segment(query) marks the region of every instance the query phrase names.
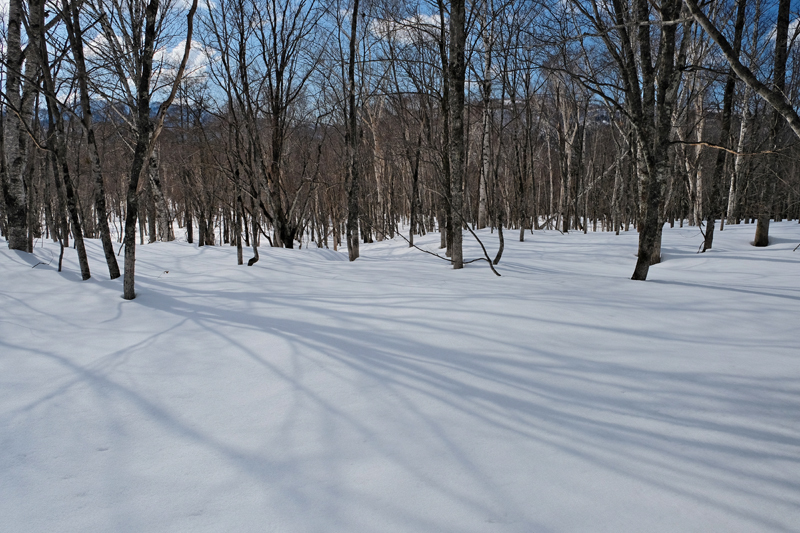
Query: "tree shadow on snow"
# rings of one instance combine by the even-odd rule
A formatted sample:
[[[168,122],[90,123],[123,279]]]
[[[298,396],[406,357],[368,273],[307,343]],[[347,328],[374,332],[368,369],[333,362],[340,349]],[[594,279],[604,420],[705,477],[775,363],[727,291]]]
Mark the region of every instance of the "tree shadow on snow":
[[[752,375],[654,369],[612,356],[618,346],[632,346],[651,354],[666,342],[702,349],[706,342],[725,346],[726,339],[709,334],[702,338],[680,331],[663,340],[629,325],[599,326],[575,319],[528,317],[529,327],[517,337],[499,338],[491,324],[519,317],[465,307],[454,314],[452,298],[432,297],[423,302],[390,285],[379,303],[359,295],[349,297],[284,294],[279,286],[271,292],[188,289],[156,279],[142,279],[143,296],[129,303],[172,315],[177,319],[131,346],[107,355],[101,364],[82,366],[55,351],[36,351],[70,371],[75,377],[40,400],[49,401],[76,383],[87,384],[105,398],[119,398],[173,435],[219,454],[245,477],[281,491],[283,506],[300,514],[321,495],[336,522],[355,526],[355,518],[347,513],[347,503],[414,530],[459,531],[445,517],[428,518],[402,502],[384,501],[342,477],[352,453],[349,440],[339,440],[342,431],[361,438],[369,451],[402,468],[419,486],[476,513],[493,517],[500,508],[517,523],[513,530],[544,529],[529,506],[518,504],[520,496],[474,451],[462,428],[475,428],[475,440],[488,429],[496,441],[517,442],[532,454],[518,467],[522,475],[535,476],[538,463],[557,453],[630,482],[735,516],[754,527],[790,531],[767,510],[776,505],[791,509],[800,507],[800,481],[797,477],[800,439],[785,421],[800,409],[800,388],[794,375],[783,379]],[[114,366],[138,351],[166,350],[163,357],[193,357],[172,346],[160,346],[161,337],[183,324],[195,324],[225,344],[227,361],[240,355],[259,367],[266,385],[283,383],[291,393],[289,413],[319,422],[313,431],[327,446],[325,461],[335,481],[323,487],[308,475],[308,457],[299,455],[275,459],[269,447],[254,449],[229,443],[212,429],[190,424],[171,408],[113,377]],[[459,473],[451,479],[437,477],[410,449],[419,441]],[[570,332],[610,339],[583,355],[569,339]],[[349,405],[341,392],[317,389],[306,377],[310,372],[327,373],[326,380],[352,396]],[[290,442],[294,426],[288,419],[271,438],[273,443]],[[676,284],[793,299],[798,297],[684,283]],[[540,341],[553,331],[566,333],[560,345]],[[270,353],[270,346],[288,346],[289,361]],[[769,350],[769,341],[754,340],[753,349]],[[789,469],[758,468],[765,460]],[[464,330],[465,319],[486,326]],[[241,311],[244,301],[251,311]]]
[[[758,502],[800,507],[800,482],[795,477],[766,474],[754,466],[764,460],[798,466],[800,442],[795,432],[783,431],[787,414],[799,408],[796,380],[719,373],[663,371],[571,353],[568,346],[560,351],[537,348],[537,338],[499,340],[489,331],[464,331],[459,321],[451,317],[446,299],[425,303],[443,318],[433,324],[412,317],[420,302],[384,304],[385,315],[360,309],[361,302],[341,303],[333,311],[331,298],[301,297],[259,292],[225,294],[232,301],[247,300],[259,313],[235,311],[236,305],[212,306],[202,303],[205,295],[194,290],[175,297],[173,286],[139,302],[196,323],[258,364],[273,378],[290,384],[298,410],[312,408],[367,439],[378,454],[390,456],[423,483],[469,507],[491,512],[492,506],[471,496],[453,481],[434,478],[360,417],[333,403],[324,391],[315,390],[266,353],[239,340],[246,331],[263,333],[290,346],[295,366],[334,362],[340,379],[357,394],[389,401],[395,415],[438,444],[442,451],[498,502],[514,502],[514,495],[467,451],[469,447],[453,435],[436,413],[447,412],[467,423],[535,443],[537,447],[562,452],[629,480],[703,504],[758,526],[784,531],[786,526],[759,509]],[[298,490],[297,475],[302,476],[300,465],[275,466],[259,454],[243,456],[235,450],[223,450],[245,470],[260,473],[264,481],[286,483],[288,490]],[[620,338],[650,347],[655,339],[634,328],[589,326],[577,321],[531,318],[532,329],[594,330]],[[698,347],[715,339],[699,339],[677,332],[670,341]],[[476,349],[458,349],[442,346],[441,338],[460,339]],[[754,502],[749,508],[732,504],[718,493]],[[365,497],[338,487],[330,498]],[[783,298],[799,298],[754,291],[709,287]],[[309,319],[286,317],[279,309],[293,309]],[[407,521],[416,519],[410,510],[397,508]],[[514,508],[512,515],[528,516],[526,509]],[[769,350],[762,340],[753,344]],[[209,437],[191,434],[196,441]],[[206,444],[219,448],[211,438]],[[395,301],[404,301],[400,292]]]

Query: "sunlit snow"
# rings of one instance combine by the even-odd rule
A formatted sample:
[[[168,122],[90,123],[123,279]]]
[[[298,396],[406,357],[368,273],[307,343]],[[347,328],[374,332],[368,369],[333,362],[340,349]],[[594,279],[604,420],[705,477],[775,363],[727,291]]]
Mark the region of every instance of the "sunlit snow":
[[[0,532],[493,532],[797,532],[800,522],[800,255],[800,224],[772,223],[772,246],[752,248],[753,225],[729,226],[716,234],[713,251],[697,254],[702,239],[697,228],[664,229],[664,263],[651,268],[648,282],[632,282],[636,234],[534,232],[522,243],[508,230],[499,279],[480,261],[459,270],[398,240],[362,245],[362,258],[349,264],[343,251],[260,249],[261,260],[252,267],[235,265],[235,248],[159,243],[137,247],[137,299],[123,301],[120,280],[108,281],[98,241],[88,241],[93,278],[81,283],[73,250],[67,250],[63,273],[56,273],[57,245],[38,241],[34,256],[12,251],[0,240]],[[438,252],[438,233],[417,238],[423,248]],[[467,234],[465,257],[478,257],[478,247]],[[497,234],[478,232],[493,254]]]

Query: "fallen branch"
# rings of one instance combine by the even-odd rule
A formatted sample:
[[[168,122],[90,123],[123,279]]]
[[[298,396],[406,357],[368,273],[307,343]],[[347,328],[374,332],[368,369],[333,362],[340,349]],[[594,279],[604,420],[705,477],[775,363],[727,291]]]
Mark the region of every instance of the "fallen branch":
[[[462,262],[466,264],[484,260],[488,262],[491,269],[497,276],[501,276],[494,267],[483,244],[471,229],[467,225],[467,228],[472,234],[478,242],[483,250],[485,257],[481,258],[478,258]],[[451,259],[421,248],[414,244],[400,232],[398,230],[397,236],[401,237],[410,246],[420,251],[446,261],[452,264],[452,260]],[[383,238],[387,237],[386,233],[381,230],[374,225],[370,219],[371,226],[374,230],[382,234]]]

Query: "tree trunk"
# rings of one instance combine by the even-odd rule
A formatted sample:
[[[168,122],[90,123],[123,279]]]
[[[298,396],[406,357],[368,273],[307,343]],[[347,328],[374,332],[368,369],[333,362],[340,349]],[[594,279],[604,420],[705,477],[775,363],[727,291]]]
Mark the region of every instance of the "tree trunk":
[[[498,209],[497,221],[498,235],[499,245],[497,253],[493,261],[493,264],[496,265],[499,263],[502,257],[504,249],[504,243],[503,224],[504,218],[502,209]]]
[[[48,144],[54,155],[54,159],[58,163],[54,171],[57,186],[63,186],[66,196],[66,203],[73,234],[75,246],[78,256],[82,279],[86,280],[91,277],[80,218],[78,213],[77,196],[67,163],[66,156],[66,144],[63,137],[63,127],[58,127],[51,124],[49,135]],[[48,112],[51,121],[55,119],[51,108],[49,107],[53,104],[48,104]]]
[[[152,198],[155,210],[155,219],[157,223],[157,236],[160,241],[165,242],[174,240],[174,233],[171,226],[171,218],[164,194],[159,170],[160,166],[158,149],[155,149],[151,154],[149,159],[148,176],[150,183]]]
[[[21,29],[24,13],[22,0],[10,0],[8,9],[7,44],[7,72],[5,93],[7,104],[4,135],[6,166],[6,178],[4,182],[4,198],[8,222],[7,235],[9,249],[28,251],[28,212],[26,185],[23,176],[27,158],[27,134],[24,124],[29,119],[31,112],[30,106],[33,102],[30,94],[20,95],[22,80],[21,71],[23,63],[23,52],[21,46]],[[26,63],[26,76],[25,89],[29,93],[33,90],[29,81],[35,77],[35,61],[30,57]]]
[[[645,118],[639,128],[646,134],[638,136],[642,160],[641,170],[645,170],[642,194],[645,200],[644,211],[639,228],[639,242],[637,262],[632,280],[646,280],[650,266],[661,261],[661,240],[663,225],[661,217],[661,204],[665,186],[671,167],[668,154],[674,107],[677,97],[682,65],[685,61],[685,51],[688,41],[688,28],[684,28],[684,35],[677,61],[675,57],[677,24],[662,24],[658,56],[658,69],[657,76],[650,59],[650,27],[639,26],[639,45],[645,74],[642,107],[644,111],[641,117],[649,117],[650,109],[654,111],[652,118]],[[664,0],[661,7],[662,21],[669,22],[677,20],[680,14],[681,0]],[[637,6],[639,21],[648,20],[649,4],[644,0],[639,0]]]
[[[104,183],[100,158],[95,133],[88,86],[88,76],[86,68],[83,46],[83,31],[80,25],[80,16],[77,2],[70,2],[62,0],[62,13],[74,59],[77,80],[80,92],[80,101],[82,114],[81,119],[87,138],[87,145],[91,162],[91,170],[95,186],[94,191],[94,196],[96,215],[105,258],[109,271],[110,278],[115,279],[122,276],[115,256],[109,228]]]
[[[452,252],[451,258],[454,270],[463,268],[462,231],[464,222],[463,217],[463,193],[465,132],[464,131],[465,77],[466,71],[465,52],[466,34],[465,29],[466,15],[465,0],[453,0],[451,4],[449,58],[448,64],[449,78],[450,143],[449,147],[451,206],[453,215]]]
[[[409,247],[412,247],[414,243],[414,234],[417,229],[420,212],[419,189],[419,167],[421,155],[422,133],[418,133],[417,145],[412,157],[409,152],[408,160],[411,167],[411,183],[410,214]],[[410,152],[410,148],[407,150]]]
[[[779,0],[778,11],[775,33],[775,47],[773,77],[773,89],[780,94],[785,94],[786,76],[786,69],[788,54],[788,30],[790,22],[790,12],[791,0]],[[754,246],[761,247],[769,246],[769,226],[775,185],[773,180],[770,184],[764,183],[758,209],[758,216],[754,241]],[[771,144],[773,149],[777,149],[782,122],[780,113],[776,108],[773,113],[771,132]],[[776,164],[773,156],[771,164],[773,168]]]
[[[758,214],[757,223],[753,245],[757,247],[766,247],[769,243],[769,234],[770,214]]]
[[[234,242],[236,247],[237,259],[237,265],[243,265],[242,227],[242,212],[243,210],[242,205],[242,200],[238,185],[238,175],[237,177],[237,181],[235,205],[234,236]]]
[[[723,174],[726,156],[726,152],[718,149],[714,173],[711,179],[711,187],[707,209],[706,230],[703,252],[712,248],[715,222],[717,215],[724,220],[722,210],[722,201],[719,184]],[[723,109],[720,139],[720,145],[727,146],[730,142],[731,119],[736,78],[733,69],[729,71],[723,95]],[[746,0],[738,0],[737,15],[735,24],[733,50],[737,57],[740,55],[745,16]]]
[[[356,260],[359,256],[359,223],[360,213],[359,206],[360,180],[357,155],[358,140],[357,135],[357,116],[355,78],[355,70],[357,39],[357,25],[359,10],[359,0],[354,0],[351,22],[349,46],[348,81],[347,140],[348,166],[347,175],[348,211],[346,232],[348,249],[348,256],[350,261]]]
[[[29,45],[28,61],[35,61],[40,65],[50,126],[48,131],[47,142],[48,147],[58,163],[58,167],[55,172],[56,184],[63,180],[69,214],[82,277],[83,281],[91,278],[78,209],[78,200],[67,162],[67,152],[66,137],[62,113],[56,99],[56,86],[51,72],[46,48],[43,3],[33,0],[29,5]]]
[[[487,222],[487,183],[490,170],[490,153],[491,149],[490,142],[490,109],[492,84],[491,79],[492,39],[491,31],[486,26],[488,19],[488,8],[489,2],[484,2],[484,10],[481,14],[483,28],[482,35],[484,50],[484,67],[482,88],[483,98],[482,121],[481,162],[479,181],[479,197],[478,208],[477,229],[485,229]]]
[[[749,102],[749,96],[750,90],[748,86],[744,91],[742,99],[742,109],[739,135],[734,162],[734,168],[731,178],[727,209],[727,223],[730,224],[738,223],[737,206],[738,196],[742,180],[744,176],[744,156],[742,155],[745,149],[750,119]]]
[[[152,73],[156,28],[157,13],[159,8],[159,0],[150,0],[145,9],[144,48],[141,55],[140,79],[138,81],[136,96],[136,141],[126,195],[127,208],[126,212],[124,246],[125,250],[123,288],[123,299],[130,300],[135,298],[135,244],[136,223],[139,212],[139,190],[151,148],[150,144],[154,133],[154,125],[150,117],[150,81]]]

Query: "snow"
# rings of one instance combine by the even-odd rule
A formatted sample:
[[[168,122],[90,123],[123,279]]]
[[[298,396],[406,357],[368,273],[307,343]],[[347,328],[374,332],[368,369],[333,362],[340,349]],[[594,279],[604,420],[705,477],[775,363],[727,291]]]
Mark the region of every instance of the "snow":
[[[715,236],[714,250],[697,255],[701,239],[697,228],[664,229],[664,263],[651,268],[648,282],[632,282],[636,234],[534,232],[523,244],[509,231],[498,279],[481,261],[454,272],[448,264],[396,240],[362,245],[362,259],[349,264],[343,251],[260,249],[261,260],[252,267],[235,265],[235,249],[162,242],[137,247],[137,299],[123,301],[120,280],[108,281],[98,241],[87,241],[94,278],[81,283],[73,249],[66,252],[64,273],[56,273],[57,246],[38,243],[34,257],[0,247],[0,532],[246,532],[677,532],[789,532],[800,528],[800,249],[800,224],[772,223],[772,246],[752,248],[753,225],[729,226]],[[417,238],[423,248],[437,252],[438,233]],[[465,234],[465,257],[478,257],[479,247]],[[492,254],[497,236],[480,232]]]

